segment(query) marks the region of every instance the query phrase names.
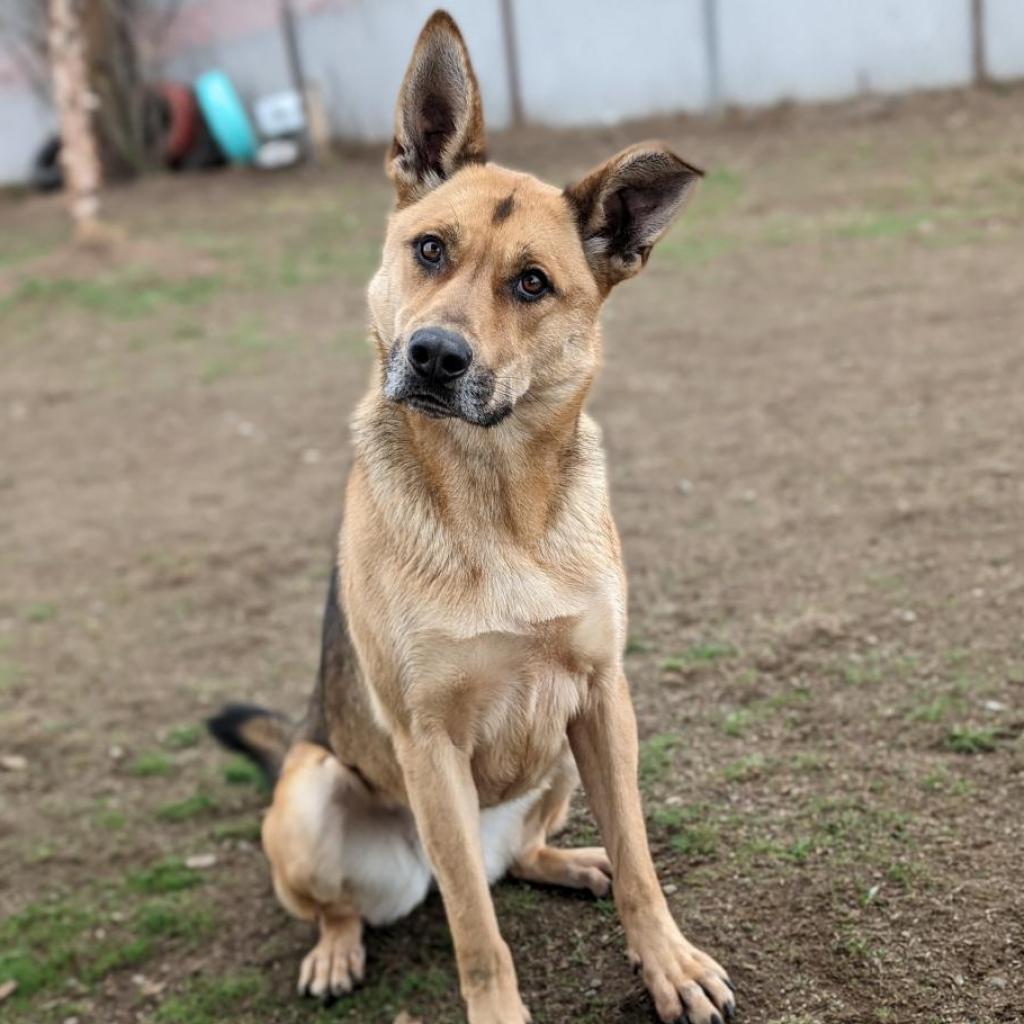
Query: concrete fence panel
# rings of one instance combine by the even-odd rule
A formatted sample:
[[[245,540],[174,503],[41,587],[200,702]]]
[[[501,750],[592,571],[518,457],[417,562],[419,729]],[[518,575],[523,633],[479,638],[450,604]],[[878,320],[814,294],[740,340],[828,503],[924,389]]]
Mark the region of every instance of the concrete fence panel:
[[[1024,0],[985,0],[983,21],[985,50],[988,74],[993,78],[1002,80],[1024,77]]]
[[[608,0],[513,0],[515,30],[519,59],[525,119],[551,125],[598,124],[675,111],[699,111],[709,105],[709,77],[703,0],[648,0],[632,3]]]
[[[835,100],[866,92],[894,92],[969,84],[972,78],[970,0],[790,0],[768,3],[763,0],[717,0],[714,6],[718,19],[721,76],[720,91],[724,101],[744,105],[765,105],[784,100]]]

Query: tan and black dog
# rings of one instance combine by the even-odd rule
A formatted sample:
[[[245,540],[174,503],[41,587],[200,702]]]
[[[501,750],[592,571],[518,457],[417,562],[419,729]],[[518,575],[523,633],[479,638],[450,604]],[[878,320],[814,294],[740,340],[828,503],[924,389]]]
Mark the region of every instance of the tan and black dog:
[[[433,14],[418,40],[399,98],[387,170],[398,192],[380,267],[369,288],[370,327],[379,365],[353,420],[355,453],[324,621],[321,670],[305,720],[297,729],[263,709],[232,705],[209,724],[220,740],[257,758],[277,781],[262,833],[276,893],[287,911],[319,925],[319,941],[300,966],[299,990],[319,997],[346,993],[364,975],[363,925],[391,922],[413,909],[437,880],[454,942],[462,993],[471,1024],[521,1024],[528,1019],[509,949],[500,932],[488,886],[504,875],[614,895],[632,961],[641,969],[661,1021],[721,1024],[735,1012],[726,970],[684,938],[670,914],[649,853],[637,779],[637,729],[621,658],[626,634],[626,586],[598,429],[582,408],[601,361],[600,307],[614,285],[643,268],[652,246],[678,214],[700,173],[657,142],[628,148],[564,191],[486,161],[480,94],[463,40],[449,15]],[[579,771],[606,847],[564,850],[548,844],[564,820]]]

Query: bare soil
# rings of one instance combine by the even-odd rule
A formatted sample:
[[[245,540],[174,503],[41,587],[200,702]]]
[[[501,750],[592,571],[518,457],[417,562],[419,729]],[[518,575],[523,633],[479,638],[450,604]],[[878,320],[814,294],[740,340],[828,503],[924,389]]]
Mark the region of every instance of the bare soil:
[[[683,929],[733,971],[744,1020],[761,1024],[1014,1024],[1024,1018],[1024,99],[1020,89],[653,123],[578,134],[523,131],[494,140],[498,158],[565,182],[625,143],[656,133],[710,173],[682,223],[606,309],[607,365],[590,407],[605,427],[614,500],[631,578],[630,670],[644,742],[641,770],[657,863]],[[195,727],[226,698],[299,710],[314,674],[321,605],[349,455],[346,420],[371,371],[362,306],[390,198],[376,151],[296,174],[160,178],[111,192],[107,209],[129,240],[111,254],[69,254],[58,200],[0,197],[0,913],[0,979],[20,984],[0,1005],[2,1022],[391,1022],[403,1008],[431,1023],[460,1020],[449,938],[437,897],[401,925],[370,934],[367,986],[325,1011],[292,996],[295,973],[312,935],[277,908],[255,834],[266,793]],[[653,1019],[609,904],[503,882],[495,897],[535,1021],[641,1022]],[[581,801],[566,841],[595,839]]]

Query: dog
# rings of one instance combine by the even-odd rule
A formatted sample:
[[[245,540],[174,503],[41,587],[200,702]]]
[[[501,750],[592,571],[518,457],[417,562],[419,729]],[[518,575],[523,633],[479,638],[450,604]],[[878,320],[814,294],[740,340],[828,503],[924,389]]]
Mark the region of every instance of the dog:
[[[379,371],[353,417],[354,458],[325,610],[319,675],[302,725],[260,708],[231,704],[209,723],[215,737],[259,762],[276,784],[261,832],[277,898],[289,913],[319,925],[319,940],[300,965],[298,990],[316,997],[340,997],[364,977],[363,924],[384,925],[410,912],[437,882],[446,910],[470,1024],[522,1024],[530,1019],[493,907],[489,886],[507,873],[531,882],[613,894],[633,964],[641,971],[661,1021],[721,1024],[736,1012],[727,971],[684,938],[670,914],[649,851],[637,778],[637,727],[622,662],[626,633],[626,586],[619,539],[611,516],[600,432],[583,407],[601,360],[600,309],[612,288],[644,267],[652,247],[681,210],[702,173],[658,143],[633,145],[564,191],[487,161],[479,87],[462,37],[450,15],[438,10],[423,28],[401,87],[386,168],[397,192],[379,268],[368,289],[370,330]],[[605,848],[565,849],[548,844],[563,823],[580,776]]]

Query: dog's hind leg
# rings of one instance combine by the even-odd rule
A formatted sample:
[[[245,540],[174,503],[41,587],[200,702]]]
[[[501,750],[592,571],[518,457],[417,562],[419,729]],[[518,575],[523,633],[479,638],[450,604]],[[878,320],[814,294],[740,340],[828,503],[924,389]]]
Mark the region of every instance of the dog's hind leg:
[[[426,894],[430,877],[417,842],[410,842],[404,818],[376,805],[360,776],[340,763],[331,752],[315,744],[300,741],[286,757],[262,831],[264,849],[270,861],[275,892],[283,907],[294,916],[318,924],[320,939],[302,962],[298,982],[299,994],[331,998],[348,992],[363,978],[365,959],[362,935],[363,919],[375,924],[391,920],[413,908]]]
[[[365,959],[360,912],[346,888],[340,838],[344,825],[345,791],[352,783],[345,768],[324,748],[308,743],[299,743],[287,754],[274,793],[273,803],[264,819],[262,831],[264,849],[271,863],[274,890],[283,907],[296,917],[318,924],[320,939],[301,964],[298,986],[300,994],[321,997],[337,996],[349,991],[362,978]]]
[[[574,766],[568,761],[560,766],[546,788],[527,812],[523,822],[522,843],[510,868],[511,876],[535,883],[590,890],[597,897],[607,896],[611,885],[611,864],[604,849],[600,847],[563,849],[548,845],[548,839],[564,826],[568,813],[570,800],[578,780]]]

